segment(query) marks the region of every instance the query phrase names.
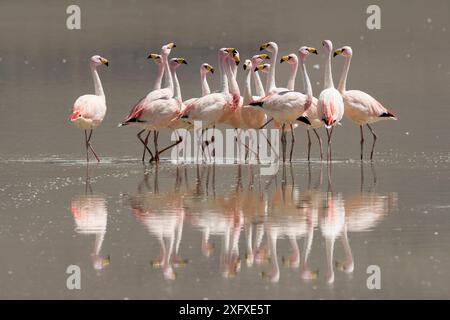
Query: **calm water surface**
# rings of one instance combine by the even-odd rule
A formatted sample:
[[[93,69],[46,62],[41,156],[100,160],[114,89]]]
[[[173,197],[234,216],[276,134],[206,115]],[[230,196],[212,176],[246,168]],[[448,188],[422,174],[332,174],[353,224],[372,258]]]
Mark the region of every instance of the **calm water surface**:
[[[318,298],[450,298],[450,277],[448,200],[449,166],[447,155],[418,156],[412,161],[389,158],[387,154],[385,159],[374,164],[345,161],[333,163],[331,168],[319,163],[299,163],[280,167],[277,176],[260,176],[258,166],[240,165],[176,165],[166,162],[156,166],[142,166],[139,161],[106,159],[104,164],[86,166],[82,163],[56,158],[51,159],[6,161],[1,163],[1,179],[8,182],[2,186],[0,216],[0,250],[2,257],[0,268],[1,298],[150,298],[155,299],[176,298],[276,298],[293,299]],[[81,291],[71,291],[66,288],[66,268],[71,264],[81,267]],[[369,265],[378,265],[381,271],[381,290],[369,290],[366,284]]]

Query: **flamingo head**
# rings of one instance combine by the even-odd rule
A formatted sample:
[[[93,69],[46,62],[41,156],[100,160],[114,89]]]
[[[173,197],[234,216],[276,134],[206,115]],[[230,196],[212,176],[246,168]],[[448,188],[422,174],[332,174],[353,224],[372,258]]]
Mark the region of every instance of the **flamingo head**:
[[[211,65],[207,63],[203,63],[201,66],[200,71],[203,75],[207,74],[209,72],[214,73],[214,69]]]
[[[233,60],[237,67],[238,64],[239,66],[240,60],[240,56],[238,51],[234,48],[225,48],[225,49],[228,53],[228,55],[229,59]]]
[[[323,46],[326,52],[329,53],[333,50],[333,46],[331,40],[324,40],[322,43]]]
[[[95,55],[90,58],[91,64],[95,65],[93,66],[98,66],[103,64],[107,66],[109,65],[109,61],[105,58],[104,58],[99,55]]]
[[[152,59],[156,64],[160,65],[164,62],[162,60],[162,56],[158,54],[152,53],[150,53],[147,58],[150,59]]]
[[[260,45],[260,51],[264,50],[268,51],[272,53],[276,52],[278,49],[278,47],[276,43],[274,42],[267,42]]]
[[[291,54],[283,56],[280,60],[280,63],[287,62],[289,64],[293,65],[298,64],[298,59],[296,55],[292,53]]]
[[[347,58],[353,57],[352,56],[352,48],[348,46],[344,46],[344,47],[338,49],[334,51],[334,55],[333,56],[335,57],[339,55],[341,55]]]
[[[177,46],[172,42],[167,44],[163,46],[162,45],[161,51],[161,55],[166,55],[167,57],[170,53],[172,48],[174,48]]]
[[[81,111],[77,110],[74,110],[70,116],[69,116],[68,120],[70,121],[74,121],[81,118],[82,116]]]
[[[256,65],[263,64],[261,63],[265,60],[270,60],[270,56],[267,54],[257,54],[259,55],[254,55],[251,59],[252,65]]]
[[[183,58],[171,58],[169,64],[172,69],[176,69],[177,68],[181,65],[183,64],[187,64],[187,61]]]
[[[322,120],[325,124],[326,127],[329,128],[335,123],[335,120],[332,115],[325,115],[323,119]]]
[[[260,71],[264,73],[268,73],[270,70],[270,64],[260,64],[255,67],[254,72],[256,72]]]
[[[244,70],[251,71],[252,67],[252,63],[250,59],[246,59],[244,62],[243,67]]]
[[[312,54],[318,54],[318,52],[315,48],[311,47],[303,46],[299,48],[299,56],[300,56],[303,61],[307,55]]]

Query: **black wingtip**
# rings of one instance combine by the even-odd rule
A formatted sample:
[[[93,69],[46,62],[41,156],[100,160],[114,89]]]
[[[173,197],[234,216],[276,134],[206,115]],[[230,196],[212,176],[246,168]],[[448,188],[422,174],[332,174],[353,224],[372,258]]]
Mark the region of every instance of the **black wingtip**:
[[[248,105],[252,106],[256,106],[261,107],[263,106],[263,102],[253,102]]]
[[[308,125],[311,125],[311,123],[308,118],[304,116],[299,116],[301,117],[297,118],[297,122],[298,121],[302,122]]]
[[[385,112],[383,113],[378,117],[385,118],[383,117],[388,118],[396,118],[396,117],[393,113],[389,112]]]

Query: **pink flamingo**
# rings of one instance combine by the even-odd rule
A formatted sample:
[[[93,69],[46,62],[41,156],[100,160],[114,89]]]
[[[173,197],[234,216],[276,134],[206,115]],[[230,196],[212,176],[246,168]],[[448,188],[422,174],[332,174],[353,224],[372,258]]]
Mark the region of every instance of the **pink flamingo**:
[[[107,110],[104,91],[97,70],[97,66],[104,64],[104,65],[108,66],[109,64],[108,60],[98,55],[95,55],[90,58],[90,67],[95,89],[95,95],[89,94],[81,96],[76,100],[72,108],[72,113],[69,117],[69,120],[77,127],[84,130],[85,135],[86,157],[87,162],[89,162],[89,149],[93,154],[99,163],[100,159],[94,150],[90,141],[91,141],[93,131],[103,120]],[[88,130],[90,131],[88,135]]]
[[[345,62],[338,88],[343,98],[345,111],[344,115],[353,122],[360,126],[360,132],[361,138],[360,142],[361,146],[361,152],[360,159],[363,160],[363,146],[364,142],[363,127],[366,124],[373,136],[373,142],[369,160],[372,160],[377,136],[370,125],[381,120],[397,120],[396,116],[373,97],[363,91],[357,90],[346,90],[346,82],[352,56],[352,49],[348,45],[334,51],[334,56],[341,55],[345,57]]]
[[[327,129],[328,143],[327,160],[331,161],[331,140],[334,126],[339,123],[343,116],[344,112],[344,106],[343,99],[339,91],[335,89],[332,76],[331,63],[331,55],[333,48],[332,42],[329,40],[324,40],[323,43],[326,55],[324,82],[324,88],[319,97],[318,106],[318,112]]]

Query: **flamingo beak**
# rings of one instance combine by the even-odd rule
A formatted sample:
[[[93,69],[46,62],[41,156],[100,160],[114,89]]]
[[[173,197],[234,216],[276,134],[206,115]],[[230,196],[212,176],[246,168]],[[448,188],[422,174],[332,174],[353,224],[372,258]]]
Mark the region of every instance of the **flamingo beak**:
[[[324,120],[325,124],[330,127],[332,126],[330,125],[332,125],[334,121],[332,116],[327,116]]]
[[[287,61],[291,58],[287,55],[285,56],[284,56],[280,59],[280,63],[282,63]]]
[[[308,49],[309,52],[317,55],[318,53],[317,49],[311,47],[309,48]]]
[[[209,72],[210,71],[213,75],[214,71],[214,68],[210,65],[207,66]]]
[[[80,112],[78,111],[73,112],[69,117],[68,120],[71,121],[75,120],[80,114]]]
[[[157,59],[159,55],[154,53],[150,53],[147,58],[147,59],[151,59],[155,60]]]
[[[169,42],[166,46],[170,49],[177,47],[176,46],[172,41],[170,44]]]
[[[261,51],[267,48],[268,47],[268,43],[263,43],[260,47],[260,51]]]
[[[338,49],[334,51],[333,57],[336,57],[337,55],[341,55],[343,51],[342,49]]]
[[[100,58],[101,63],[107,66],[109,66],[109,61],[108,60],[104,58]]]
[[[270,60],[270,56],[267,54],[261,54],[260,53],[259,58],[264,59]]]
[[[178,64],[188,64],[186,60],[183,58],[178,58],[177,61]]]

